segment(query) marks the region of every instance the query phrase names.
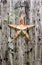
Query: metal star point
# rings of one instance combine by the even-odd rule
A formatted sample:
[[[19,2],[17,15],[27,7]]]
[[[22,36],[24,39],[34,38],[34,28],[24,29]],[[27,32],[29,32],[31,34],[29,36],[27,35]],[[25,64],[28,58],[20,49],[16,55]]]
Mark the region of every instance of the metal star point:
[[[17,31],[13,38],[15,41],[20,35],[20,34],[24,36],[25,36],[26,39],[30,40],[30,39],[29,35],[26,30],[34,27],[36,25],[26,25],[24,24],[24,20],[22,16],[20,18],[20,24],[18,25],[8,24],[8,26],[16,30],[17,30]]]

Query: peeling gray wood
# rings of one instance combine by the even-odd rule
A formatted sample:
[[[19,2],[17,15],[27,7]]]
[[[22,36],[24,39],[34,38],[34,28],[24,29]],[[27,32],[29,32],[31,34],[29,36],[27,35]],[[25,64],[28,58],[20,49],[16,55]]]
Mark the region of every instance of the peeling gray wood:
[[[41,62],[42,61],[42,46],[40,44],[42,44],[42,15],[41,12],[39,12],[40,11],[40,6],[41,6],[41,0],[31,0],[31,1],[29,1],[31,3],[29,4],[30,5],[30,11],[28,11],[28,9],[27,9],[28,15],[29,15],[28,19],[25,20],[25,24],[28,23],[28,24],[35,24],[35,28],[31,29],[29,32],[30,38],[32,40],[30,42],[27,42],[25,41],[25,38],[21,38],[21,37],[19,37],[16,42],[14,42],[14,40],[10,38],[13,37],[16,32],[13,29],[11,29],[11,37],[10,37],[10,28],[7,25],[8,23],[4,22],[4,19],[7,16],[7,11],[10,12],[10,13],[12,16],[9,17],[12,17],[13,16],[13,20],[14,22],[12,22],[12,24],[19,24],[20,13],[21,13],[21,10],[24,12],[24,13],[22,13],[24,15],[24,17],[27,16],[25,15],[25,11],[24,11],[25,9],[23,8],[23,9],[17,9],[17,12],[20,12],[17,15],[18,17],[16,21],[15,18],[17,16],[13,15],[14,12],[14,8],[13,7],[14,7],[14,3],[13,3],[14,1],[13,0],[11,1],[12,2],[10,6],[10,1],[7,1],[7,5],[5,5],[3,6],[3,4],[1,3],[2,6],[2,13],[1,13],[1,17],[2,17],[2,31],[0,31],[0,42],[2,42],[0,43],[0,49],[1,51],[0,51],[0,54],[2,58],[2,65],[9,65],[7,63],[9,63],[10,62],[11,65],[27,65],[27,64],[30,64],[30,65],[42,65],[42,62]],[[8,59],[9,59],[9,62],[6,62],[5,60],[3,60],[5,56],[5,51],[7,50],[7,44],[6,43],[8,43],[8,47],[14,50],[14,51],[9,50],[8,53],[9,53]],[[30,48],[32,47],[33,50],[31,52],[29,52],[29,54],[27,54],[26,52],[31,49]],[[15,52],[16,49],[17,47],[17,50],[18,52]],[[1,32],[2,32],[2,38],[1,38]],[[16,48],[15,48],[15,43],[16,43]],[[17,60],[16,58],[18,58]],[[27,63],[28,61],[29,63]],[[10,9],[10,8],[12,8]],[[12,10],[10,11],[10,10]],[[9,38],[7,39],[7,38]],[[29,43],[27,44],[27,43]],[[28,0],[27,0],[28,1]],[[16,2],[15,2],[16,3]],[[10,7],[11,6],[11,7]],[[7,10],[7,11],[6,11]],[[5,11],[5,12],[4,12]],[[29,19],[29,20],[28,19]],[[27,22],[26,22],[27,21]],[[29,23],[28,23],[29,22]],[[7,28],[7,29],[6,29]],[[7,37],[6,37],[7,36]],[[10,41],[11,40],[11,41]],[[9,43],[8,43],[9,42]],[[2,43],[2,44],[1,44]],[[12,55],[13,54],[13,55]]]

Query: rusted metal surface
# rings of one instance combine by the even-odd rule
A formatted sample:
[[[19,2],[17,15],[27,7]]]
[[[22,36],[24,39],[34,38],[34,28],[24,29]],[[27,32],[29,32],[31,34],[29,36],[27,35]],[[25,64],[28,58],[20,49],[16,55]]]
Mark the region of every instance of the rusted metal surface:
[[[21,24],[17,25],[8,24],[8,26],[16,30],[17,28],[17,32],[14,36],[14,41],[18,38],[20,34],[25,36],[28,41],[30,40],[29,35],[26,30],[34,27],[36,25],[26,25],[24,24],[24,20],[22,16],[20,18],[20,23]],[[19,31],[18,32],[18,30],[19,30]]]

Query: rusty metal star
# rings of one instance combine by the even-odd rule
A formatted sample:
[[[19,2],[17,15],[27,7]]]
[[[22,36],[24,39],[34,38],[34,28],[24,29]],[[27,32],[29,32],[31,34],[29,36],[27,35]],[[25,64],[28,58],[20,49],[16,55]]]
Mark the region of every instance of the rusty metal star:
[[[29,34],[26,32],[26,30],[31,28],[35,26],[36,25],[26,25],[24,24],[24,20],[22,16],[20,18],[20,24],[18,25],[8,24],[8,26],[15,29],[16,30],[17,28],[17,31],[13,38],[14,38],[15,41],[20,35],[20,34],[25,36],[26,39],[30,40]]]

